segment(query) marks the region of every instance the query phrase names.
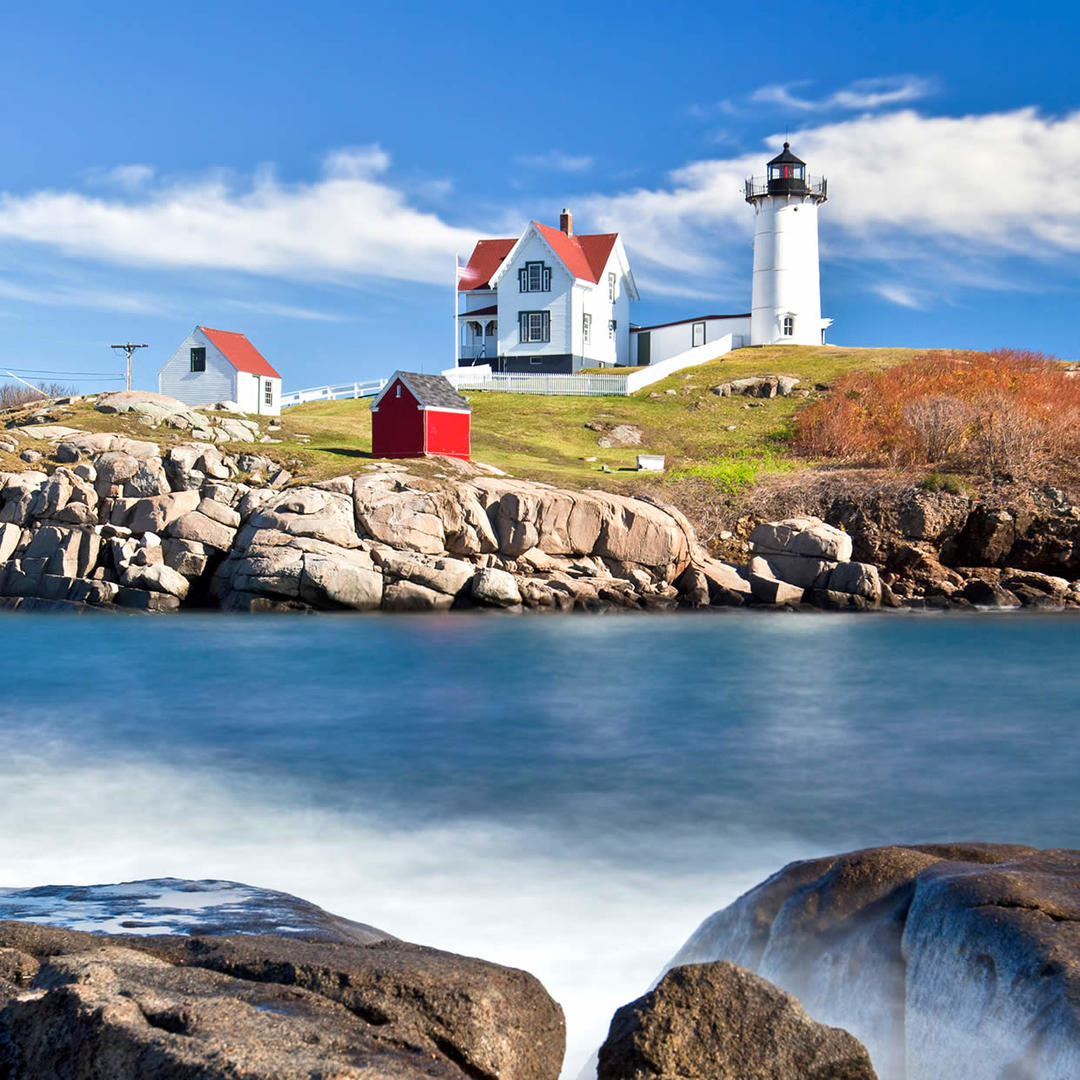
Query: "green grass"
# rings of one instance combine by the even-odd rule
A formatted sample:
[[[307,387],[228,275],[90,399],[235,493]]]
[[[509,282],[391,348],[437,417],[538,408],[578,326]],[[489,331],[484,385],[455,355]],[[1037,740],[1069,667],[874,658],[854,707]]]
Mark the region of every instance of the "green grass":
[[[750,375],[787,374],[800,377],[800,389],[829,384],[846,370],[885,367],[911,357],[912,350],[789,346],[741,349],[701,366],[683,371],[630,397],[570,397],[471,392],[473,457],[515,475],[573,488],[598,487],[614,490],[658,489],[688,479],[705,481],[721,493],[736,493],[765,476],[801,466],[786,448],[793,416],[808,400],[795,397],[754,400],[741,397],[723,398],[709,391],[719,383]],[[298,480],[318,480],[355,472],[372,459],[370,400],[343,400],[309,403],[283,411],[280,432],[271,432],[278,444],[233,444],[229,450],[265,453],[286,465]],[[186,434],[162,427],[153,430],[132,417],[101,414],[84,404],[57,410],[56,422],[89,430],[114,431],[167,444],[189,440]],[[640,447],[602,449],[596,444],[600,433],[583,426],[593,420],[609,426],[627,423],[642,431]],[[665,455],[667,472],[664,478],[637,473],[636,456],[639,452]],[[422,474],[445,468],[440,462],[408,462],[411,470]]]

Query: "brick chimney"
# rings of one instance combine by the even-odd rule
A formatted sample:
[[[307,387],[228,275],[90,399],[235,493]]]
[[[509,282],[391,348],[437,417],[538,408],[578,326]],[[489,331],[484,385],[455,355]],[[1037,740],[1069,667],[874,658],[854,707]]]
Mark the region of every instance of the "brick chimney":
[[[568,236],[573,236],[573,229],[572,214],[568,209],[564,208],[560,215],[560,229]]]

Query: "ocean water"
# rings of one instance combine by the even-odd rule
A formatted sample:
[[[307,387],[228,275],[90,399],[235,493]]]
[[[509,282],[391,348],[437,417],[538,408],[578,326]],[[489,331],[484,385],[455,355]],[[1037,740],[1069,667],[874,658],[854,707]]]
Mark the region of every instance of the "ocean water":
[[[529,969],[567,1011],[570,1076],[602,1039],[613,1010],[643,992],[699,921],[790,860],[879,843],[970,838],[1080,847],[1080,620],[1066,616],[836,616],[728,614],[660,617],[268,617],[78,618],[8,615],[0,618],[0,886],[95,883],[164,876],[229,879],[290,892],[408,939]]]

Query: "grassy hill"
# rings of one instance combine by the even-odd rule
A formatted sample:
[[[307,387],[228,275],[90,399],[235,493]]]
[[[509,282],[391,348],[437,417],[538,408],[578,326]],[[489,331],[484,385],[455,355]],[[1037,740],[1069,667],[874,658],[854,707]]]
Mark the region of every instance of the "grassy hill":
[[[721,490],[736,490],[763,472],[787,470],[798,463],[787,456],[785,442],[789,419],[808,399],[795,397],[767,399],[754,403],[743,397],[721,398],[709,388],[747,375],[792,374],[814,395],[845,371],[886,367],[914,355],[912,350],[785,346],[736,350],[717,360],[677,374],[630,397],[547,397],[471,391],[473,456],[514,475],[571,487],[636,488],[643,478],[634,468],[637,452],[664,454],[669,482],[692,477],[712,482]],[[354,468],[356,460],[370,458],[370,415],[367,401],[342,400],[301,405],[286,410],[281,421],[286,440],[278,449],[303,462],[302,474],[323,477]],[[602,425],[631,424],[644,433],[640,447],[601,449],[596,443],[602,432],[584,427],[591,421]]]
[[[517,476],[569,487],[649,492],[681,506],[696,522],[716,500],[733,496],[762,477],[806,466],[787,446],[791,417],[846,372],[888,367],[911,357],[914,350],[782,346],[739,349],[707,364],[681,372],[630,397],[549,397],[471,391],[473,458]],[[317,480],[355,471],[372,460],[369,400],[338,400],[287,408],[280,419],[280,430],[266,428],[276,441],[255,447],[286,465],[298,480]],[[130,416],[104,415],[79,401],[52,411],[56,422],[87,430],[116,431],[165,443],[187,441],[185,433],[166,428],[151,429]],[[726,398],[710,392],[718,384],[743,377],[770,374],[795,375],[811,397]],[[640,447],[602,449],[596,443],[603,432],[584,426],[589,423],[607,428],[628,423],[643,432]],[[638,452],[664,454],[668,471],[662,476],[635,471]],[[419,473],[445,471],[444,463],[415,461],[408,468]],[[0,453],[0,470],[28,468],[17,457]],[[233,451],[252,450],[251,444],[235,444]]]

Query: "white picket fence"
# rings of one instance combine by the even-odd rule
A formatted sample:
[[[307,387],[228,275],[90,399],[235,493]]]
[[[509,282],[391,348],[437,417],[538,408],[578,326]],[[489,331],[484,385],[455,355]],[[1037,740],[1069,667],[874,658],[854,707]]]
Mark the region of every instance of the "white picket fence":
[[[363,398],[376,396],[386,384],[386,378],[362,382],[351,382],[282,393],[280,403],[282,408],[314,401],[330,400],[346,398]]]
[[[629,392],[627,388],[628,376],[623,374],[584,375],[475,372],[472,368],[449,369],[443,373],[458,390],[477,390],[542,395],[583,396],[626,396]]]

